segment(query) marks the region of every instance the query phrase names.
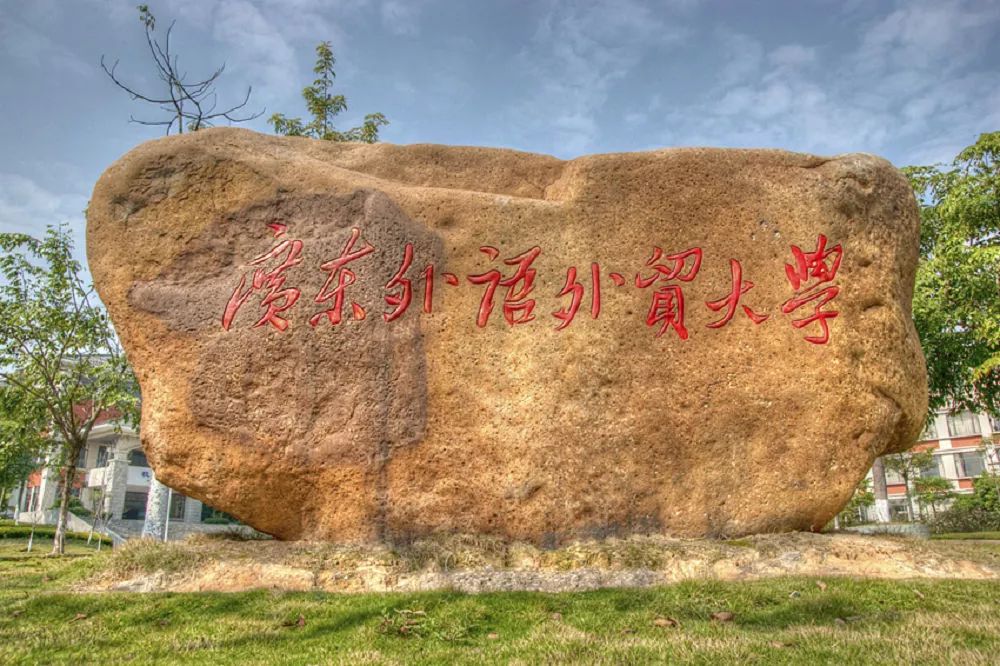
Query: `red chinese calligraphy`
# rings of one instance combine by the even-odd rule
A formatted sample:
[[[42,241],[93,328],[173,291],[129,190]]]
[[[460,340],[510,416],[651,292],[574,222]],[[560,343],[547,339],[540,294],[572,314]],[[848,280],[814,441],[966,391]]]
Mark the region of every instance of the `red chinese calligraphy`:
[[[427,265],[423,271],[424,287],[423,311],[426,313],[432,313],[435,266],[431,265]],[[442,272],[442,276],[447,284],[451,286],[458,286],[460,283],[457,276],[453,273],[449,272]]]
[[[494,269],[485,273],[467,276],[468,281],[474,284],[487,284],[480,306],[477,321],[477,327],[485,327],[494,306],[494,296],[498,287],[507,287],[507,292],[504,298],[503,309],[504,317],[510,325],[522,324],[534,320],[532,312],[536,302],[526,297],[532,290],[537,271],[530,266],[542,251],[536,246],[514,257],[503,261],[506,265],[518,266],[513,275],[505,280],[499,271]],[[494,260],[499,256],[499,250],[490,246],[483,246],[479,250]]]
[[[702,257],[702,249],[693,248],[677,253],[664,256],[661,248],[655,247],[651,258],[645,263],[655,271],[651,276],[643,277],[637,273],[635,279],[636,288],[646,288],[658,281],[663,282],[674,280],[689,282],[695,278],[700,268]],[[681,340],[686,340],[689,335],[684,323],[684,296],[680,285],[663,284],[654,293],[646,321],[647,326],[661,325],[654,337],[660,337],[669,328],[673,328]],[[668,263],[657,263],[662,259]],[[692,260],[689,267],[688,258]]]
[[[583,285],[577,282],[577,267],[568,267],[566,280],[562,289],[557,295],[557,297],[571,296],[571,300],[568,308],[564,307],[552,313],[561,323],[556,326],[556,330],[562,330],[570,324],[578,311],[582,301],[584,290]],[[601,308],[600,266],[595,262],[591,264],[591,316],[594,320],[599,316]]]
[[[734,316],[741,297],[754,287],[753,282],[742,280],[742,266],[738,260],[730,259],[732,282],[732,288],[729,295],[715,301],[706,301],[706,305],[713,311],[718,312],[726,307],[726,311],[722,318],[706,325],[710,328],[720,328],[726,325]],[[756,313],[748,305],[742,305],[742,309],[754,324],[759,324],[768,319],[770,315]]]
[[[270,270],[260,267],[254,269],[250,287],[244,291],[247,275],[243,275],[238,286],[234,290],[226,306],[222,319],[222,327],[228,331],[240,307],[256,292],[266,288],[268,292],[261,302],[261,307],[266,309],[265,313],[252,327],[259,327],[269,323],[280,331],[285,331],[289,325],[288,320],[278,315],[293,306],[300,296],[300,290],[295,288],[283,288],[286,278],[285,271],[301,262],[303,244],[301,240],[284,239],[265,253],[250,261],[250,266],[259,266],[284,255],[284,259],[276,266]],[[279,237],[285,234],[287,227],[280,223],[272,223],[267,226],[273,230],[275,237]]]
[[[315,328],[325,315],[332,326],[341,323],[346,288],[356,281],[356,274],[344,266],[349,263],[375,251],[375,248],[365,241],[363,248],[354,251],[354,246],[360,236],[361,231],[357,228],[352,228],[350,237],[347,241],[338,257],[321,265],[321,269],[329,273],[326,281],[313,300],[317,303],[323,303],[332,299],[334,304],[325,311],[313,315],[310,319],[310,324]],[[366,314],[364,308],[356,302],[351,303],[354,319],[361,320],[365,318]],[[331,289],[331,285],[336,278],[336,286]]]
[[[793,327],[800,329],[817,322],[820,327],[820,334],[805,336],[805,340],[814,344],[827,344],[829,340],[829,325],[827,320],[837,317],[840,312],[822,309],[837,296],[840,288],[836,285],[827,285],[835,279],[843,256],[842,246],[838,244],[827,250],[827,238],[821,233],[818,237],[816,250],[812,252],[805,252],[797,246],[791,246],[795,264],[786,264],[785,269],[788,280],[796,294],[782,305],[782,313],[789,314],[807,304],[812,304],[812,313],[804,318],[792,320]]]
[[[396,288],[396,292],[386,295],[385,300],[388,305],[393,308],[391,312],[383,313],[383,319],[387,322],[395,320],[405,312],[412,299],[412,282],[404,276],[412,263],[413,255],[413,243],[406,243],[404,250],[404,256],[401,266],[384,287],[388,290]],[[429,297],[425,293],[425,307]]]

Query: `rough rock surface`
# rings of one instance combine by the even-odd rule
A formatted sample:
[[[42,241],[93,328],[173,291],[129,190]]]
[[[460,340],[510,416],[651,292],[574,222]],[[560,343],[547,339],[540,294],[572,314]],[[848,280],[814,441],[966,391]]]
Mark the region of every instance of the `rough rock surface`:
[[[436,532],[487,533],[549,546],[571,539],[637,533],[724,535],[820,528],[841,508],[876,455],[908,448],[919,432],[926,405],[926,372],[910,312],[919,227],[915,200],[904,178],[886,161],[861,153],[827,158],[769,150],[680,149],[583,157],[570,161],[506,150],[438,146],[350,145],[262,135],[239,129],[214,129],[142,144],[108,169],[98,182],[88,211],[88,256],[94,279],[138,375],[143,393],[142,440],[160,480],[279,538],[364,542],[405,540]],[[566,285],[569,266],[577,269],[580,309],[561,331],[553,313],[570,306],[576,287]],[[492,311],[477,325],[492,270],[500,271]],[[373,252],[337,267],[355,227],[360,231],[352,251],[373,245]],[[413,299],[402,316],[386,322],[404,288],[409,278]],[[669,254],[698,248],[703,258],[695,275],[693,253],[680,271]],[[515,258],[534,248],[538,253],[520,282]],[[597,264],[602,309],[593,317],[593,264]],[[430,312],[424,312],[427,265],[435,266]],[[413,244],[412,266],[400,276],[405,244]],[[739,260],[743,283],[735,290],[731,259]],[[684,296],[684,340],[678,318],[680,296]],[[333,325],[339,293],[342,319]]]
[[[690,580],[748,581],[783,576],[861,577],[875,579],[1000,579],[1000,546],[995,544],[801,533],[756,536],[732,541],[674,539],[660,536],[637,536],[574,543],[553,550],[540,550],[528,544],[460,535],[438,536],[401,547],[265,541],[237,542],[194,537],[183,543],[131,542],[112,556],[111,565],[80,585],[81,591],[190,592],[235,592],[257,589],[336,592],[340,593],[457,590],[469,593],[521,590],[548,592],[570,592],[612,587],[650,587]],[[164,551],[164,557],[138,557],[132,551]],[[169,571],[154,565],[166,561],[174,564]]]

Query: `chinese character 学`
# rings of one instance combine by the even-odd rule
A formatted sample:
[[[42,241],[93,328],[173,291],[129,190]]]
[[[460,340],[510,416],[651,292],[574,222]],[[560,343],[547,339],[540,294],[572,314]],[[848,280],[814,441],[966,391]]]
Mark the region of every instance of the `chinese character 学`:
[[[843,252],[840,243],[827,250],[828,241],[825,235],[818,235],[816,251],[806,252],[794,244],[791,248],[795,264],[785,264],[786,276],[794,291],[794,296],[783,303],[781,311],[785,314],[790,314],[807,305],[812,308],[803,316],[792,320],[792,325],[799,330],[816,322],[820,329],[818,334],[805,336],[805,340],[811,343],[821,345],[828,343],[830,335],[828,320],[837,317],[839,311],[822,309],[838,295],[840,287],[833,283],[842,260]]]

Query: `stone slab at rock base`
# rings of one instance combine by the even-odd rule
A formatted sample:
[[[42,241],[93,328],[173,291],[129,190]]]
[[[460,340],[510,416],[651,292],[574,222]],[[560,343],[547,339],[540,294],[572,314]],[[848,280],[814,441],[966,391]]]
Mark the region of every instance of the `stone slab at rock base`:
[[[340,144],[231,129],[212,129],[142,144],[110,167],[97,182],[88,210],[88,263],[143,388],[142,439],[148,458],[163,482],[279,538],[400,543],[436,533],[475,533],[523,540],[549,547],[574,539],[645,533],[696,536],[820,529],[838,512],[876,456],[909,448],[920,430],[927,405],[925,368],[910,311],[919,235],[917,208],[907,180],[886,161],[863,153],[827,158],[770,150],[680,149],[583,157],[573,160],[488,148]]]
[[[324,543],[228,542],[200,536],[178,544],[131,542],[124,549],[162,550],[167,557],[158,559],[152,551],[136,558],[134,552],[114,553],[128,563],[165,561],[181,564],[181,569],[116,572],[113,560],[106,573],[86,582],[81,589],[91,591],[235,592],[256,589],[343,592],[405,592],[448,589],[471,593],[520,590],[551,592],[580,591],[611,587],[646,587],[691,580],[752,580],[780,576],[845,576],[894,579],[939,578],[1000,579],[1000,546],[845,535],[794,533],[751,537],[730,542],[643,537],[575,543],[555,550],[541,550],[529,544],[466,536],[437,537],[392,550],[382,546],[354,547]]]

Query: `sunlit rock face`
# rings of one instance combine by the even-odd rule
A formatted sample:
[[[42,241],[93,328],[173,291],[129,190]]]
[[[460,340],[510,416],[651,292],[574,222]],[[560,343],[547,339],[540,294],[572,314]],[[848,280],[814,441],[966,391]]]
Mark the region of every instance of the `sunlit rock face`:
[[[442,531],[499,535],[549,545],[576,538],[647,532],[689,536],[819,529],[839,510],[876,456],[912,445],[926,409],[926,375],[910,311],[919,232],[916,203],[904,178],[884,159],[858,154],[827,158],[778,151],[689,149],[588,156],[573,160],[487,148],[339,144],[232,129],[215,129],[148,142],[124,156],[100,177],[88,211],[88,255],[93,276],[139,377],[143,394],[142,439],[160,480],[279,538],[394,542]]]

